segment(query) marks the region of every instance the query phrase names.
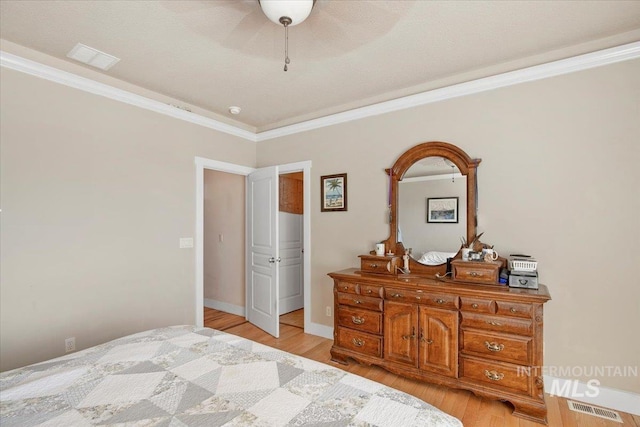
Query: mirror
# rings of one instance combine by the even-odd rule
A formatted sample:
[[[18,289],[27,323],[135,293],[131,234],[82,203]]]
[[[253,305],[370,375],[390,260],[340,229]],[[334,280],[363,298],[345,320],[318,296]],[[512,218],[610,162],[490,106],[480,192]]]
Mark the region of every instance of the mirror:
[[[405,248],[411,248],[410,269],[412,273],[430,275],[445,272],[447,255],[456,254],[461,246],[461,238],[472,239],[476,234],[476,202],[477,196],[476,181],[476,170],[481,160],[471,158],[462,150],[454,145],[444,142],[435,141],[422,143],[408,150],[400,156],[391,169],[386,171],[390,178],[390,235],[385,243],[386,247],[399,256],[403,255]],[[424,253],[437,252],[437,254],[429,254],[423,258]]]
[[[467,201],[466,188],[466,176],[461,174],[459,169],[449,160],[440,156],[433,156],[416,161],[407,171],[398,185],[398,232],[397,241],[402,242],[404,247],[412,249],[411,256],[419,263],[429,265],[437,265],[445,263],[447,258],[453,258],[459,249],[462,237],[466,236],[466,205]]]

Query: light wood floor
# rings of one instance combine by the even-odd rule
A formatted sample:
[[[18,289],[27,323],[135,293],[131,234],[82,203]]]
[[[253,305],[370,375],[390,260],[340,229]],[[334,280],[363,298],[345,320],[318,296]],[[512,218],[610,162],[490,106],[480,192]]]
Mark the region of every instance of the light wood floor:
[[[300,309],[289,313],[284,314],[280,316],[280,323],[283,324],[293,326],[304,329],[304,309]]]
[[[312,335],[304,334],[303,329],[280,323],[280,337],[276,339],[248,322],[242,317],[205,308],[205,326],[247,338],[273,347],[336,367],[371,379],[413,395],[450,414],[461,420],[465,427],[538,427],[542,425],[511,416],[512,408],[509,404],[477,397],[466,391],[450,389],[400,377],[377,367],[361,365],[353,362],[346,366],[332,362],[329,351],[334,341]],[[570,411],[566,399],[547,395],[546,399],[548,410],[548,427],[640,427],[640,417],[620,412],[625,424],[619,423]]]

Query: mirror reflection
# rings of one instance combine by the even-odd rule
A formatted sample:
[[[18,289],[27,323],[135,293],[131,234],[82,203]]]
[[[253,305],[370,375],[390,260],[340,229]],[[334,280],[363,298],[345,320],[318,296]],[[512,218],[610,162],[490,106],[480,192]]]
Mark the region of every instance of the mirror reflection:
[[[408,169],[403,178],[398,184],[398,241],[403,243],[404,247],[412,249],[411,255],[416,261],[426,265],[440,265],[446,263],[446,259],[455,255],[460,247],[460,238],[466,236],[467,218],[467,179],[451,161],[442,157],[427,157],[416,162]]]

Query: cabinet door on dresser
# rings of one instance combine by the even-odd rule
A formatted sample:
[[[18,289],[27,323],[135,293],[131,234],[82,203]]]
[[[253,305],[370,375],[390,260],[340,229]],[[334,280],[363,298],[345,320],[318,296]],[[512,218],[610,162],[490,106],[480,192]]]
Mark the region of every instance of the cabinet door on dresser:
[[[384,312],[384,356],[385,360],[398,362],[408,364],[413,366],[417,366],[417,346],[416,333],[418,313],[417,305],[385,301]]]
[[[419,311],[419,368],[425,370],[456,378],[458,371],[458,312],[420,306]]]

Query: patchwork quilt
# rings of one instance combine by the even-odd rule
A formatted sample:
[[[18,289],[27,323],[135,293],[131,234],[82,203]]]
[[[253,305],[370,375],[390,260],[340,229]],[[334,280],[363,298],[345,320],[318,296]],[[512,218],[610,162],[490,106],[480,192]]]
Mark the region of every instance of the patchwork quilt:
[[[0,423],[3,427],[16,426],[85,426],[104,425],[181,427],[186,426],[387,426],[391,427],[416,426],[462,426],[460,421],[414,397],[381,384],[327,365],[272,348],[249,340],[212,329],[189,326],[175,326],[138,333],[69,355],[0,374]]]

